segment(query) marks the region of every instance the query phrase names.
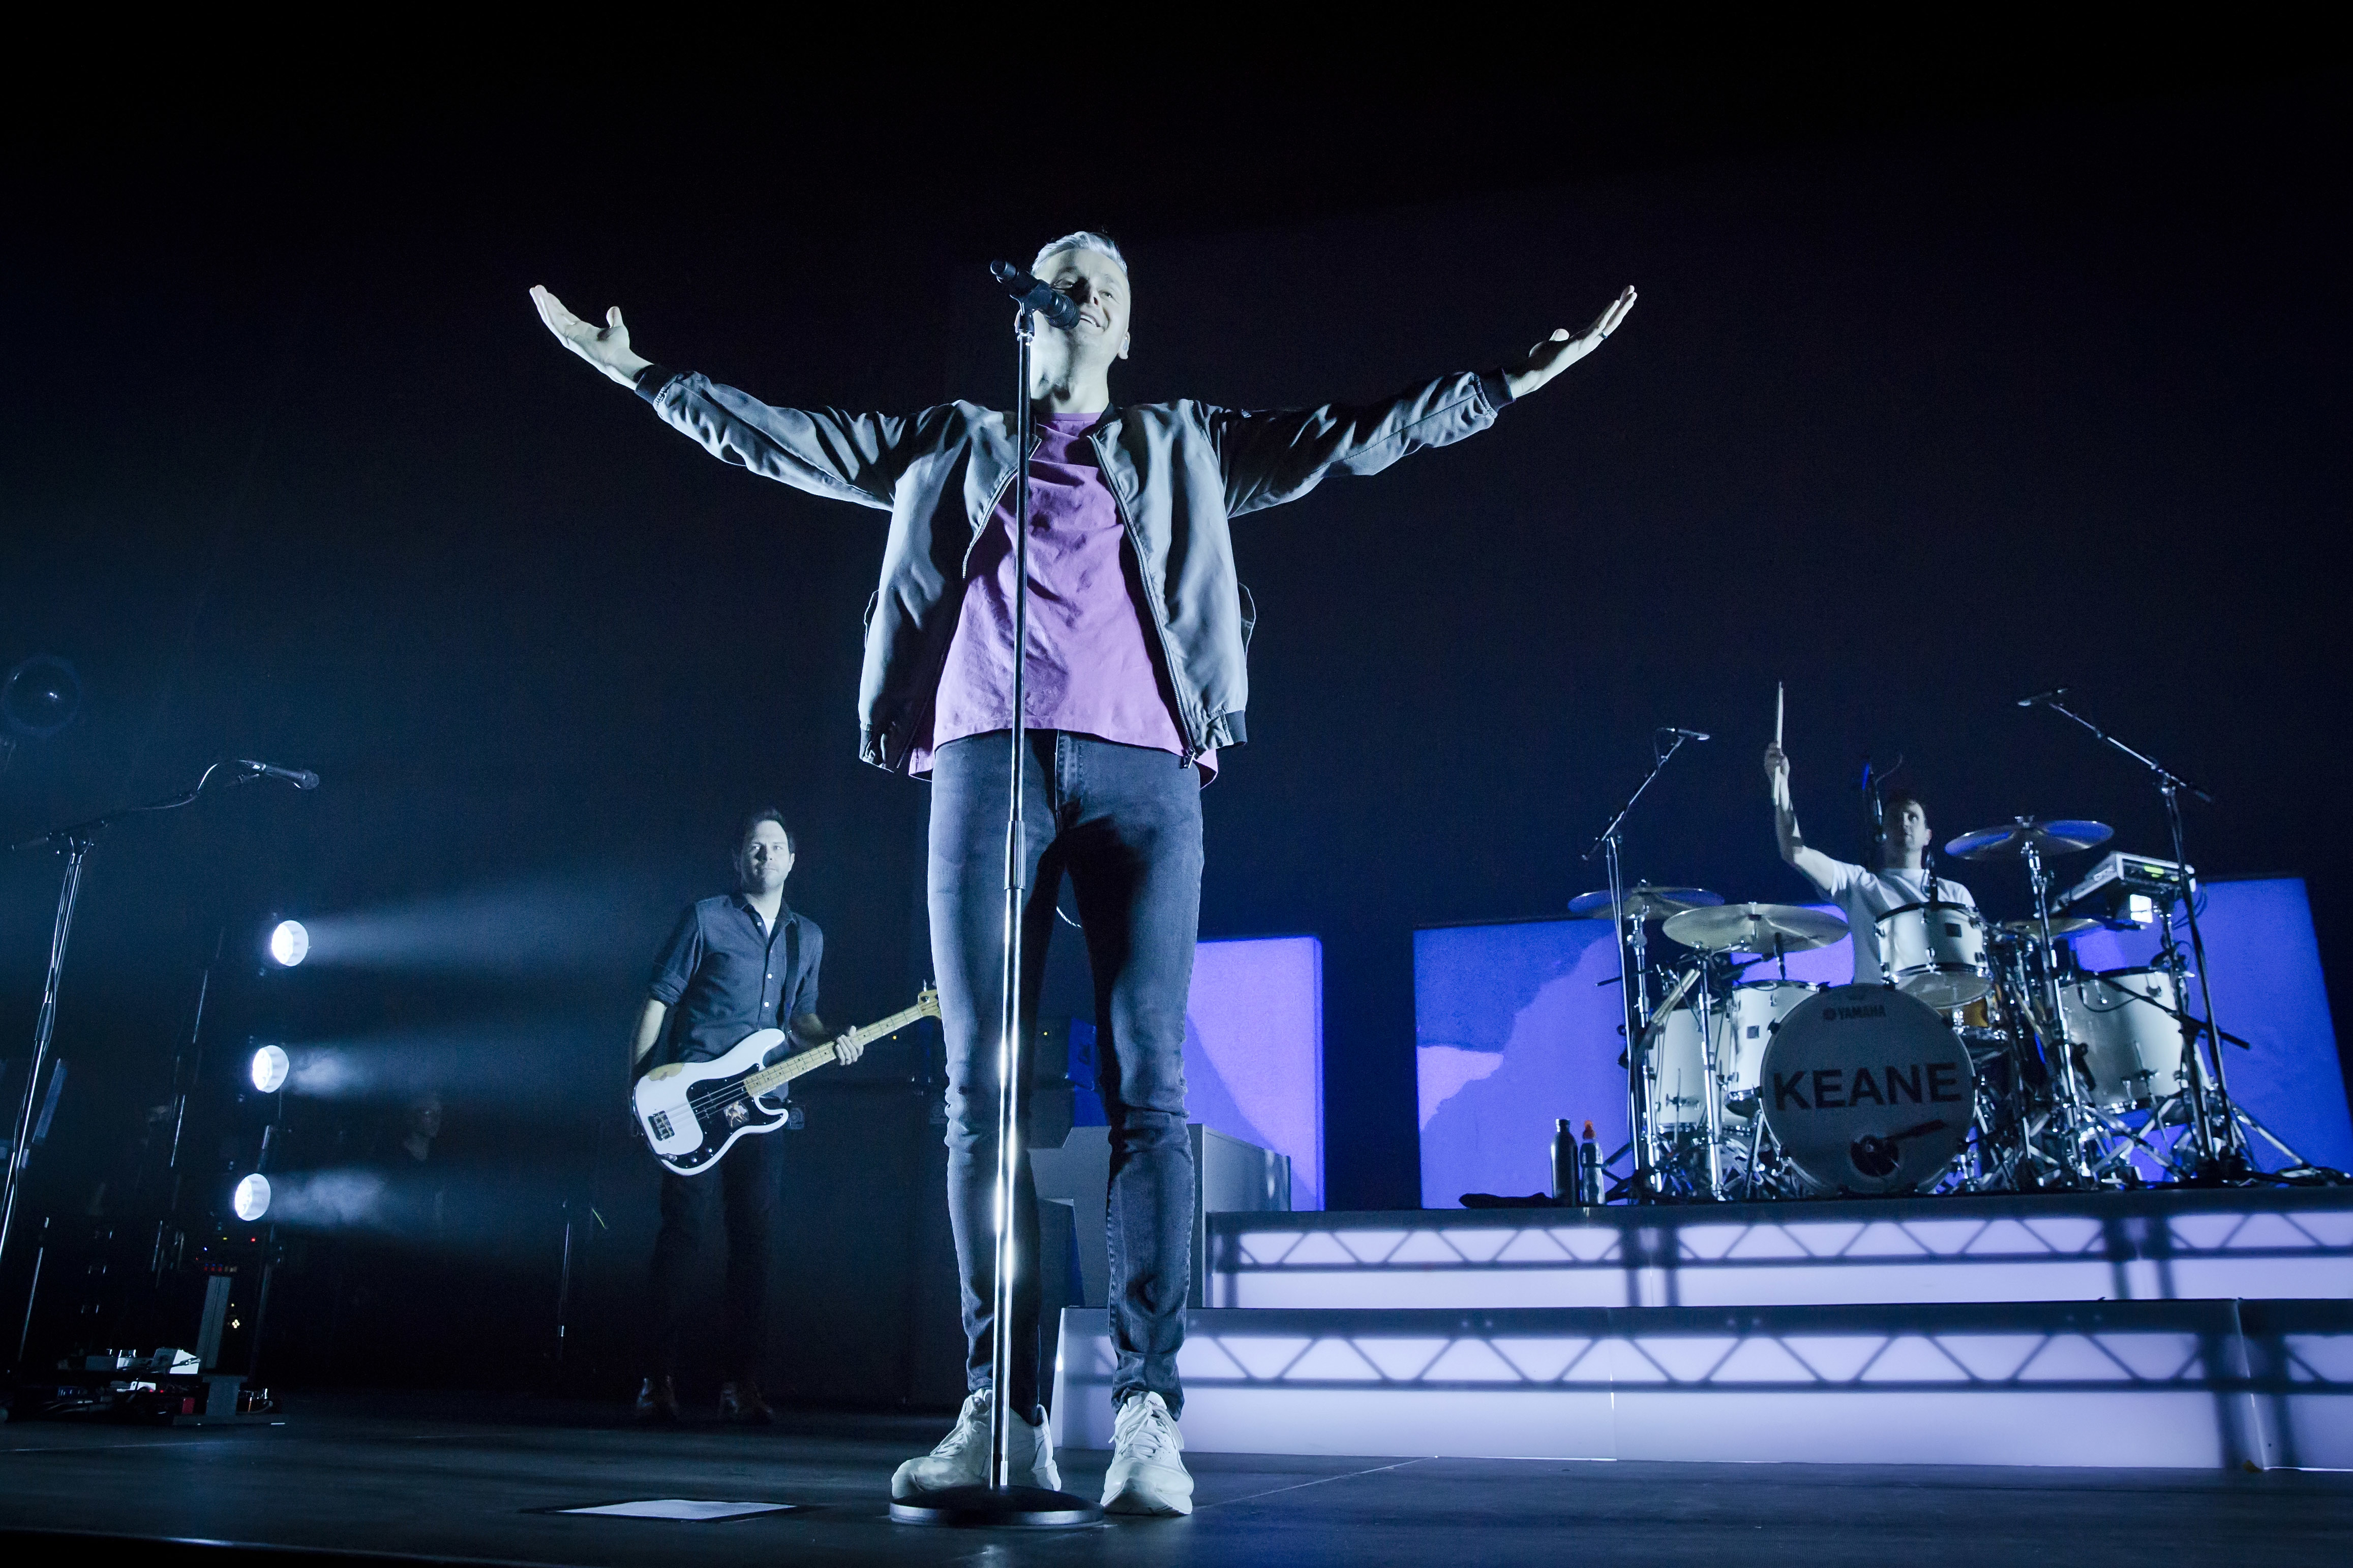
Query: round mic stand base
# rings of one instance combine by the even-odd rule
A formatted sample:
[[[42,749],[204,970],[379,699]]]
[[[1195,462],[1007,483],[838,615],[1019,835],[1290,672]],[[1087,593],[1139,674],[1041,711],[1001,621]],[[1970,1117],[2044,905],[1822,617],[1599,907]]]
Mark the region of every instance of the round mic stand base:
[[[891,1519],[897,1523],[941,1527],[1023,1529],[1068,1528],[1101,1523],[1104,1514],[1099,1506],[1070,1493],[1027,1486],[991,1487],[982,1483],[923,1493],[891,1503]]]

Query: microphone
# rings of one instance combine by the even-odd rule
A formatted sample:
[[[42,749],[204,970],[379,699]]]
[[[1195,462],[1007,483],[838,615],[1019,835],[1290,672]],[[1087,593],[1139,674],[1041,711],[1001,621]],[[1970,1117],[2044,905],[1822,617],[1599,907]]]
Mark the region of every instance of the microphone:
[[[1003,289],[1027,310],[1037,313],[1055,326],[1066,329],[1077,326],[1081,311],[1075,301],[1020,268],[1000,259],[989,263],[990,271]]]
[[[2054,700],[2067,694],[2073,689],[2060,688],[2034,695],[2026,699],[2019,700],[2016,705],[2021,708],[2029,708]]]
[[[1673,734],[1691,741],[1706,742],[1713,738],[1708,733],[1673,726],[1662,726],[1660,732]]]
[[[250,774],[280,779],[289,783],[300,791],[311,791],[318,788],[321,781],[318,773],[307,770],[289,770],[250,759],[237,759],[237,765],[249,771]]]

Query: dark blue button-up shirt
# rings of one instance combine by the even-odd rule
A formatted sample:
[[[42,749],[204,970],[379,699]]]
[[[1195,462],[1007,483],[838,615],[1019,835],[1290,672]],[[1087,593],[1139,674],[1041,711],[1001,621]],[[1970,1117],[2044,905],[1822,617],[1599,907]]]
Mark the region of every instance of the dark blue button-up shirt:
[[[791,1018],[817,1011],[823,935],[817,923],[783,904],[774,929],[765,929],[745,896],[739,893],[701,900],[685,911],[654,967],[649,993],[673,1011],[661,1058],[665,1061],[714,1059],[759,1029],[788,1026]]]

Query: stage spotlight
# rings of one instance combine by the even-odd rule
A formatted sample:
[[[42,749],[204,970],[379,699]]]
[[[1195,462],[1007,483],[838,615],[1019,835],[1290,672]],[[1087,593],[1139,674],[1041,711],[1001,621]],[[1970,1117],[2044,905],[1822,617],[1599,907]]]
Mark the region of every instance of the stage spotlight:
[[[267,950],[270,960],[280,967],[291,968],[302,963],[310,950],[310,937],[306,928],[299,921],[284,920],[276,924],[269,933]]]
[[[263,1094],[274,1093],[285,1084],[290,1069],[290,1062],[287,1052],[278,1044],[265,1044],[256,1050],[250,1064],[250,1079],[255,1089]]]
[[[245,1175],[236,1185],[232,1198],[233,1211],[239,1221],[249,1223],[259,1220],[269,1211],[271,1196],[271,1188],[268,1177],[259,1173]]]

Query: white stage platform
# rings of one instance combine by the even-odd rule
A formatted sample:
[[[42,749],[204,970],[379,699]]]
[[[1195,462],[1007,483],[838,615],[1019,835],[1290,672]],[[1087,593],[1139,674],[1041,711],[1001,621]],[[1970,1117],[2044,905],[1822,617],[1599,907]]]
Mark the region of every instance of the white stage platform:
[[[1422,1456],[2091,1466],[2353,1468],[2353,1190],[1863,1201],[1777,1205],[1216,1216],[1211,1222],[1211,1308],[1192,1313],[1184,1354],[1186,1442],[1196,1451]],[[1054,1403],[1059,1441],[1085,1448],[1109,1446],[1112,1352],[1103,1310],[1065,1313]]]

